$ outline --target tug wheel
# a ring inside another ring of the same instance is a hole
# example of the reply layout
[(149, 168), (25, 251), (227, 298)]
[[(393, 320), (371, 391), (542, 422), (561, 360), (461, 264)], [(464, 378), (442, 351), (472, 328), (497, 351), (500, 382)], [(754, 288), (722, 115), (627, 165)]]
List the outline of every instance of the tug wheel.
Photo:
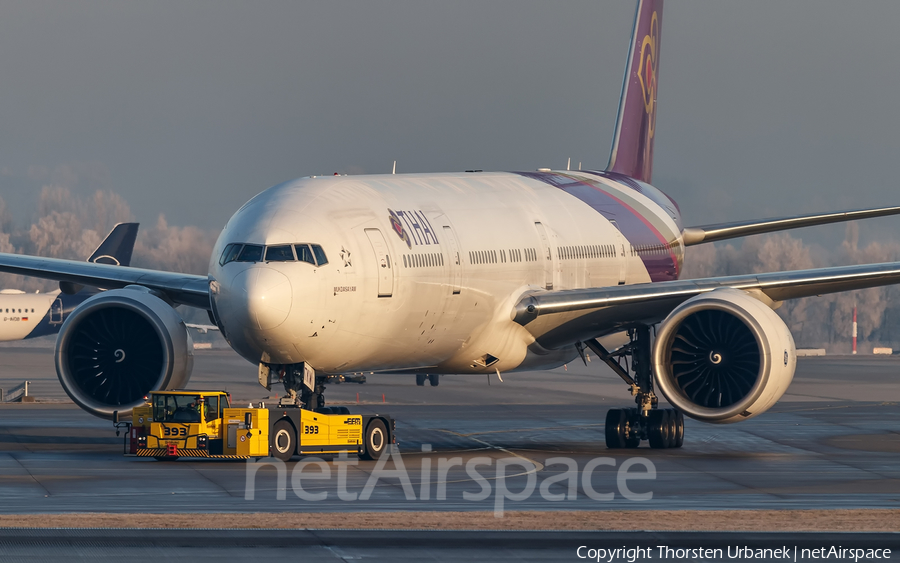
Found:
[(376, 419), (371, 421), (365, 430), (364, 441), (364, 449), (359, 458), (367, 460), (371, 460), (380, 458), (387, 452), (389, 444), (388, 432), (384, 424), (381, 420)]
[(291, 424), (285, 420), (281, 420), (274, 425), (271, 441), (271, 449), (273, 456), (282, 461), (288, 461), (293, 457), (296, 447), (296, 432)]

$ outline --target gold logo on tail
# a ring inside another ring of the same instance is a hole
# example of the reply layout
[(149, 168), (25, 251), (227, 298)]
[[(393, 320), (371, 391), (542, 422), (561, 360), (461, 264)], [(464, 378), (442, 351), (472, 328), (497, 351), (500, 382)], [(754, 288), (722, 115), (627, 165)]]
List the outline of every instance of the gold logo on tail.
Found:
[(649, 138), (654, 136), (657, 89), (657, 75), (659, 51), (659, 24), (657, 12), (654, 11), (651, 18), (650, 31), (644, 38), (641, 46), (640, 63), (638, 71), (638, 78), (641, 85), (645, 110), (650, 117), (649, 128)]

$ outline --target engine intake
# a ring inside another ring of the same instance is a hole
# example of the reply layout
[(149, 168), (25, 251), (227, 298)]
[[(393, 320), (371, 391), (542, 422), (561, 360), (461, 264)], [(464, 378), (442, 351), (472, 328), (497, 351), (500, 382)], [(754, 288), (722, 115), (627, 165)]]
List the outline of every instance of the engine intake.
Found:
[(186, 327), (173, 307), (143, 287), (130, 286), (100, 293), (88, 299), (67, 318), (60, 330), (56, 348), (56, 368), (62, 386), (75, 403), (95, 416), (111, 419), (114, 411), (126, 416), (131, 409), (144, 403), (145, 397), (150, 391), (181, 388), (189, 381), (193, 365), (193, 345)]
[(660, 326), (653, 352), (653, 362), (657, 386), (669, 402), (687, 416), (708, 422), (728, 423), (746, 419), (766, 411), (784, 394), (792, 380), (796, 364), (795, 344), (787, 326), (769, 306), (745, 292), (732, 289), (720, 289), (690, 299), (675, 309)]

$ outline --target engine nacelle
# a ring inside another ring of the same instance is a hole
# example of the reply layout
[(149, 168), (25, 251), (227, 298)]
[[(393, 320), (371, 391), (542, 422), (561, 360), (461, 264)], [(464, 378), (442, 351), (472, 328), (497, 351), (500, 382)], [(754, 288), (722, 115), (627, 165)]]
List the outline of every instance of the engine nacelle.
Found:
[(183, 388), (189, 380), (193, 365), (193, 344), (185, 324), (173, 307), (143, 287), (131, 286), (99, 293), (88, 299), (69, 316), (60, 329), (56, 349), (56, 369), (63, 388), (75, 403), (95, 416), (111, 419), (114, 411), (126, 416), (133, 408), (143, 404), (149, 391)]
[(766, 304), (746, 293), (735, 289), (718, 289), (709, 293), (691, 298), (675, 309), (660, 325), (653, 351), (653, 362), (657, 386), (669, 402), (684, 414), (701, 421), (715, 423), (731, 423), (747, 419), (766, 411), (780, 399), (791, 383), (796, 366), (795, 344), (792, 335), (780, 317)]

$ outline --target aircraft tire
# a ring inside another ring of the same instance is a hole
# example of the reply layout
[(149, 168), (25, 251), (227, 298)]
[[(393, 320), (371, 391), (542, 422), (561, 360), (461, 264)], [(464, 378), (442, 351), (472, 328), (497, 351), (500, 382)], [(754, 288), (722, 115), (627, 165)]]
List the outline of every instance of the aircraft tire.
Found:
[(651, 448), (658, 449), (668, 448), (671, 441), (671, 435), (670, 418), (666, 410), (662, 409), (654, 409), (648, 413), (648, 439)]
[(435, 387), (439, 385), (440, 378), (440, 374), (430, 374), (429, 376), (428, 374), (428, 379), (431, 386)]
[(674, 409), (664, 409), (664, 419), (667, 430), (666, 431), (666, 448), (674, 448), (677, 440), (677, 417)]
[(423, 386), (425, 385), (425, 381), (427, 377), (425, 374), (416, 374), (416, 385), (419, 386)]
[(673, 409), (675, 422), (675, 442), (673, 447), (678, 448), (682, 447), (684, 440), (684, 419), (683, 414), (679, 411)]
[(605, 424), (605, 438), (607, 449), (620, 449), (626, 446), (624, 433), (625, 427), (625, 411), (621, 409), (611, 409), (607, 412)]

